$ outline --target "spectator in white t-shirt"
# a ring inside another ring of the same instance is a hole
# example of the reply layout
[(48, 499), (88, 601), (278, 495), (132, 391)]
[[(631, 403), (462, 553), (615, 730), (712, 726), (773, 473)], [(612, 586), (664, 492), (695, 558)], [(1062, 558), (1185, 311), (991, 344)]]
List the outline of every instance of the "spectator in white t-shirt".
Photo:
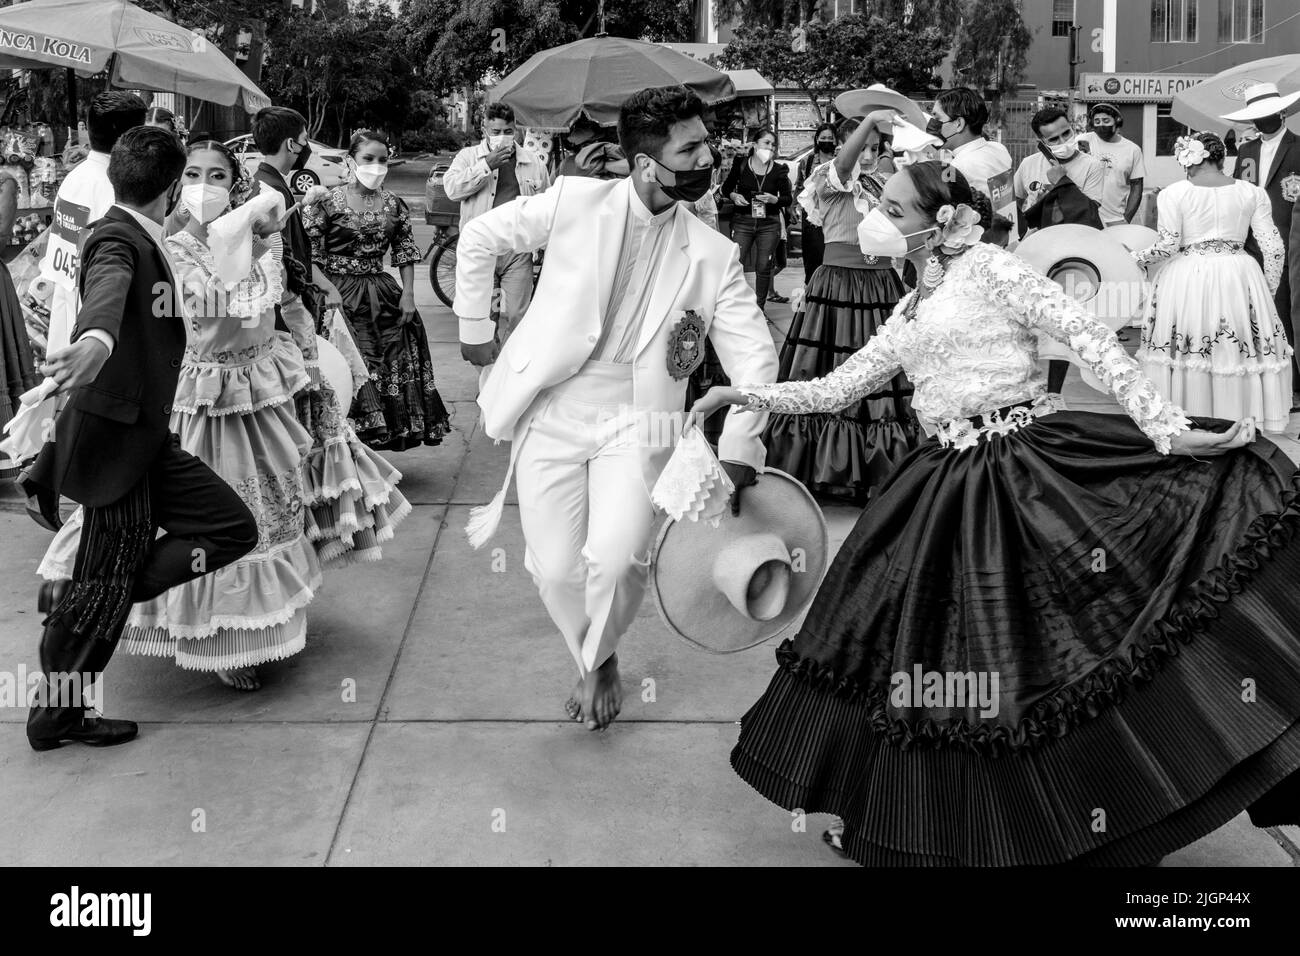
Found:
[(1123, 122), (1119, 109), (1108, 103), (1094, 104), (1090, 111), (1091, 130), (1083, 135), (1082, 141), (1087, 143), (1091, 154), (1101, 162), (1105, 170), (1105, 181), (1100, 210), (1103, 226), (1109, 226), (1132, 222), (1142, 201), (1145, 172), (1142, 149), (1118, 131)]
[[(1040, 148), (1022, 160), (1014, 176), (1013, 186), (1021, 221), (1021, 236), (1025, 234), (1033, 217), (1025, 215), (1040, 203), (1048, 193), (1066, 179), (1074, 184), (1087, 200), (1099, 207), (1104, 189), (1105, 171), (1099, 160), (1079, 148), (1079, 139), (1064, 110), (1055, 106), (1048, 106), (1038, 111), (1031, 120), (1031, 127), (1038, 138)], [(1089, 222), (1100, 226), (1099, 215), (1094, 211), (1087, 216), (1064, 220), (1068, 222)]]
[(943, 140), (945, 148), (951, 151), (951, 162), (966, 178), (972, 188), (983, 192), (990, 198), (994, 214), (1005, 219), (1004, 231), (1016, 223), (1015, 200), (1012, 187), (1013, 165), (1010, 153), (1001, 143), (989, 141), (984, 135), (984, 127), (989, 117), (989, 111), (982, 97), (972, 89), (959, 87), (941, 92), (935, 102), (927, 132)]

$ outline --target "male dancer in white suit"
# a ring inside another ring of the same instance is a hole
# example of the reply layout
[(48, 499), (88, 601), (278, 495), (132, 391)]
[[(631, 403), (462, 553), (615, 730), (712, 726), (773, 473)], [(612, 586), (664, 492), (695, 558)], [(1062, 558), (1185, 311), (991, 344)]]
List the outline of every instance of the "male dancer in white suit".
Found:
[[(705, 225), (680, 204), (698, 199), (711, 185), (712, 162), (699, 98), (681, 86), (641, 91), (622, 104), (617, 132), (632, 173), (619, 181), (560, 176), (548, 191), (499, 206), (468, 223), (458, 239), (456, 304), (464, 358), (479, 366), (492, 365), (478, 399), (487, 436), (512, 441), (511, 464), (500, 495), (470, 518), (470, 542), (479, 548), (496, 529), (512, 473), (517, 475), (526, 564), (578, 667), (579, 682), (565, 708), (591, 730), (606, 728), (622, 707), (616, 649), (644, 598), (654, 517), (649, 493), (680, 435), (688, 376), (702, 359), (706, 333), (733, 382), (772, 382), (778, 373), (778, 359), (764, 316), (743, 276), (734, 243)], [(493, 269), (499, 255), (546, 248), (544, 267), (530, 306), (498, 356), (490, 315)], [(760, 439), (766, 415), (732, 411), (719, 442), (720, 459), (737, 489), (731, 508), (739, 509), (740, 488), (753, 483), (766, 455)]]

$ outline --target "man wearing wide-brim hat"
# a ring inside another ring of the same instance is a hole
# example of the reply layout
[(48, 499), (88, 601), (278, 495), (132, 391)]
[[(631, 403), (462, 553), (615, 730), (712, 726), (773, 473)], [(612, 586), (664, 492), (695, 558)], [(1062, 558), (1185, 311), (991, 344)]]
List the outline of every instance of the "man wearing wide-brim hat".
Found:
[[(1247, 87), (1244, 92), (1242, 109), (1221, 116), (1224, 120), (1239, 124), (1251, 123), (1259, 132), (1259, 137), (1240, 145), (1232, 176), (1257, 184), (1266, 190), (1271, 203), (1273, 219), (1287, 247), (1288, 267), (1275, 294), (1275, 303), (1289, 343), (1296, 345), (1292, 324), (1292, 290), (1300, 285), (1300, 277), (1289, 274), (1297, 267), (1290, 257), (1293, 204), (1300, 195), (1300, 138), (1284, 126), (1285, 113), (1300, 99), (1300, 92), (1282, 96), (1274, 83), (1258, 83)], [(1246, 248), (1262, 265), (1262, 256), (1253, 235), (1247, 239)], [(1300, 365), (1293, 368), (1293, 378), (1300, 383)]]

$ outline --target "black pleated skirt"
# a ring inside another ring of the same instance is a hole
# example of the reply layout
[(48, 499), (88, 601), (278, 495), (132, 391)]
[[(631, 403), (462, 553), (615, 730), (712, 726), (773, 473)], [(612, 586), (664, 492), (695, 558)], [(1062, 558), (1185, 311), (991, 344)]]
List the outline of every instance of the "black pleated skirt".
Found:
[[(828, 571), (801, 631), (777, 650), (778, 669), (765, 694), (745, 715), (731, 762), (739, 775), (777, 805), (844, 817), (846, 851), (863, 865), (1140, 865), (1192, 842), (1249, 807), (1258, 826), (1300, 822), (1300, 601), (1300, 485), (1294, 465), (1268, 440), (1208, 461), (1158, 454), (1129, 418), (1060, 411), (961, 452), (928, 439), (903, 462), (868, 506)], [(971, 690), (981, 675), (998, 693), (980, 700), (917, 691), (931, 676)], [(1227, 422), (1197, 419), (1199, 426), (1221, 431)]]
[[(772, 413), (762, 438), (767, 448), (767, 465), (786, 471), (816, 493), (862, 502), (918, 443), (919, 429), (911, 408), (912, 386), (901, 372), (883, 389), (837, 412), (802, 415)], [(781, 351), (778, 381), (808, 380), (826, 376), (864, 346), (889, 317), (904, 290), (893, 269), (864, 269), (824, 264), (816, 270), (807, 289), (803, 311), (795, 315)]]

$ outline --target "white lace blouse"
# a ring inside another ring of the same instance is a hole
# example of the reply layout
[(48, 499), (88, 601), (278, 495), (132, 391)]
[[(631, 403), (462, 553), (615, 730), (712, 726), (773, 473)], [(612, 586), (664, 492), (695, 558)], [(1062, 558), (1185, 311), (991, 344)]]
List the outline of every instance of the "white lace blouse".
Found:
[(1226, 185), (1213, 187), (1201, 186), (1184, 179), (1160, 191), (1157, 201), (1159, 239), (1153, 246), (1135, 253), (1134, 258), (1140, 265), (1169, 258), (1185, 250), (1200, 247), (1214, 252), (1225, 243), (1243, 243), (1252, 230), (1261, 251), (1264, 273), (1269, 290), (1274, 293), (1279, 287), (1286, 256), (1283, 240), (1272, 218), (1271, 203), (1266, 191), (1255, 184), (1242, 180)]
[(747, 407), (795, 414), (836, 411), (880, 389), (902, 369), (915, 387), (912, 408), (923, 422), (939, 433), (940, 440), (963, 449), (975, 443), (967, 419), (1025, 401), (1041, 405), (1047, 389), (1039, 364), (1037, 333), (1043, 332), (1076, 352), (1163, 455), (1170, 451), (1170, 439), (1190, 426), (1181, 409), (1161, 397), (1111, 331), (1064, 294), (1060, 287), (1013, 254), (982, 242), (951, 263), (942, 284), (920, 304), (914, 319), (905, 318), (906, 306), (915, 292), (904, 297), (883, 327), (863, 347), (829, 375), (815, 380), (739, 386), (749, 399)]

